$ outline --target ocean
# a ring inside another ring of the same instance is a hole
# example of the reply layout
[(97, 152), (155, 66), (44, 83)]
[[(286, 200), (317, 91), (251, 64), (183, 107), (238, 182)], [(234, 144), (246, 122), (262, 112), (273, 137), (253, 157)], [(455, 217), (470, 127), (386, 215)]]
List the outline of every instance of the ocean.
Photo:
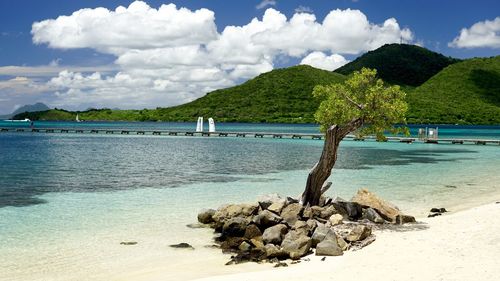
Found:
[[(296, 197), (302, 192), (308, 172), (321, 154), (323, 141), (303, 139), (185, 137), (89, 134), (60, 134), (1, 132), (0, 137), (0, 266), (0, 280), (123, 280), (162, 268), (171, 268), (172, 278), (180, 276), (204, 276), (207, 271), (189, 272), (195, 264), (205, 264), (210, 256), (217, 265), (223, 261), (218, 250), (204, 247), (211, 244), (211, 230), (185, 227), (190, 223), (195, 223), (197, 212), (203, 208), (215, 208), (225, 203), (255, 201), (258, 196), (273, 193)], [(350, 199), (359, 188), (367, 188), (394, 203), (407, 213), (423, 217), (431, 207), (445, 207), (451, 211), (500, 199), (500, 145), (407, 144), (396, 142), (379, 143), (371, 141), (358, 142), (346, 140), (341, 143), (338, 160), (331, 179), (333, 185), (327, 195)], [(54, 122), (35, 122), (37, 128), (58, 127), (194, 130), (196, 123)], [(270, 124), (217, 124), (218, 131), (282, 132), (317, 133), (318, 127), (313, 125)], [(500, 126), (439, 126), (440, 137), (500, 139)], [(197, 254), (171, 249), (168, 245), (181, 242), (191, 243)], [(124, 241), (137, 241), (135, 246), (119, 245)], [(413, 135), (423, 126), (410, 126)], [(2, 122), (0, 127), (13, 126)]]

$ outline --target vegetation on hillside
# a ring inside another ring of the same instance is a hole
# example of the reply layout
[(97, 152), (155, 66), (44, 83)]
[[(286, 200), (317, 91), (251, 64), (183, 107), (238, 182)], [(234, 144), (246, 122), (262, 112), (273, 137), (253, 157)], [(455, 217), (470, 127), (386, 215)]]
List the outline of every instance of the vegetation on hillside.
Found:
[[(345, 81), (345, 76), (305, 65), (300, 65), (288, 68), (278, 69), (260, 75), (238, 86), (214, 91), (195, 101), (175, 107), (138, 110), (116, 110), (104, 109), (79, 112), (79, 118), (83, 120), (162, 121), (193, 121), (199, 116), (212, 117), (219, 122), (275, 122), (298, 123), (314, 123), (314, 110), (319, 106), (319, 101), (312, 96), (313, 88), (317, 85), (324, 85)], [(77, 112), (71, 113), (59, 109), (36, 113), (26, 113), (16, 116), (16, 118), (29, 118), (33, 120), (74, 120)]]
[(471, 59), (455, 64), (449, 66), (422, 85), (409, 93), (408, 100), (410, 106), (410, 110), (407, 118), (409, 123), (465, 124), (500, 124), (500, 56), (490, 58), (481, 58)]
[(369, 68), (376, 69), (380, 78), (387, 82), (392, 84), (413, 86), (415, 87), (420, 85), (449, 65), (460, 61), (460, 60), (444, 56), (443, 55), (415, 45), (399, 44), (386, 44), (378, 49), (368, 52), (355, 60), (336, 70), (337, 73), (348, 75), (365, 67)]

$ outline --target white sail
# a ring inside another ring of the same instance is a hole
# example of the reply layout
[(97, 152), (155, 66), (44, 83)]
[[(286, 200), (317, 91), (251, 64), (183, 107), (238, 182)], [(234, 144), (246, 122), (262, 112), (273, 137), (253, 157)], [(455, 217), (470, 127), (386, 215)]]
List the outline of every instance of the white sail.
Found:
[(215, 123), (213, 119), (214, 118), (210, 118), (208, 119), (209, 125), (209, 132), (215, 132)]
[(76, 122), (80, 122), (78, 113), (76, 116)]
[(196, 132), (202, 132), (203, 130), (203, 117), (199, 117), (197, 123)]

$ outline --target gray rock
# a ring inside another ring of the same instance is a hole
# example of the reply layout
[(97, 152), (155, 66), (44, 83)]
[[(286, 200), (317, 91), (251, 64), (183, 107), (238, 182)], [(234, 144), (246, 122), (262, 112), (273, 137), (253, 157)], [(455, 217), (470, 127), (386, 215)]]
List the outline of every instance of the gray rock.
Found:
[(311, 207), (307, 206), (306, 206), (303, 211), (302, 217), (307, 220), (308, 219), (312, 219), (313, 217), (313, 215)]
[(262, 236), (262, 233), (258, 227), (254, 224), (249, 224), (251, 225), (248, 225), (245, 231), (244, 236), (245, 238), (250, 239), (257, 237)]
[(336, 237), (335, 233), (328, 227), (322, 224), (319, 224), (316, 228), (311, 238), (312, 240), (312, 246), (315, 247), (328, 236), (333, 239), (333, 237)]
[(223, 206), (216, 210), (212, 217), (215, 223), (224, 221), (234, 217), (248, 217), (257, 214), (259, 208), (258, 204), (232, 204)]
[(338, 256), (343, 255), (343, 252), (336, 239), (332, 240), (328, 239), (329, 240), (324, 240), (318, 244), (317, 243), (316, 250), (316, 255), (319, 256)]
[(138, 244), (138, 242), (132, 241), (126, 241), (124, 242), (120, 242), (120, 245), (134, 245)]
[(364, 225), (358, 225), (354, 227), (347, 236), (346, 239), (347, 241), (352, 242), (363, 240), (369, 236), (371, 235), (371, 227)]
[(237, 236), (243, 236), (245, 233), (248, 224), (248, 220), (246, 218), (240, 217), (234, 217), (229, 219), (225, 222), (223, 226), (222, 233), (223, 235), (236, 237)]
[(339, 214), (334, 214), (330, 216), (329, 219), (330, 224), (333, 226), (340, 224), (342, 224), (343, 220), (343, 216)]
[(264, 243), (269, 244), (273, 244), (280, 245), (283, 239), (283, 238), (288, 231), (288, 227), (283, 224), (280, 224), (273, 226), (266, 229), (265, 230), (262, 236)]
[(385, 221), (378, 213), (377, 211), (372, 208), (367, 208), (363, 210), (363, 218), (367, 219), (375, 223), (384, 223)]
[(279, 201), (281, 202), (275, 202), (270, 205), (267, 209), (268, 210), (276, 214), (280, 214), (285, 205), (285, 202), (283, 201)]
[(262, 237), (258, 237), (250, 239), (250, 243), (256, 248), (263, 249), (265, 246), (263, 242)]
[(246, 252), (250, 251), (252, 247), (248, 242), (244, 241), (238, 246), (240, 247), (238, 247), (240, 251)]
[(267, 258), (284, 258), (288, 257), (287, 253), (280, 248), (280, 247), (273, 244), (268, 244), (264, 247), (266, 254)]
[(316, 220), (310, 219), (306, 222), (309, 232), (310, 233), (314, 233), (315, 230), (317, 226), (318, 225)]
[(324, 207), (322, 211), (320, 213), (320, 218), (325, 219), (329, 219), (332, 215), (336, 213), (336, 210), (334, 206), (327, 206), (329, 207)]
[(305, 255), (309, 252), (312, 243), (311, 238), (299, 232), (295, 231), (289, 231), (286, 235), (281, 245), (284, 252), (286, 252), (291, 259), (296, 260)]
[(286, 223), (290, 226), (292, 226), (298, 221), (300, 216), (303, 209), (302, 205), (298, 203), (293, 203), (289, 205), (288, 205), (282, 210), (281, 215), (281, 216)]
[(349, 246), (349, 245), (342, 237), (337, 235), (337, 242), (339, 246), (342, 250), (343, 251), (344, 251), (348, 250)]
[(266, 210), (269, 206), (276, 202), (285, 202), (285, 198), (284, 200), (279, 194), (275, 193), (273, 194), (269, 194), (261, 196), (258, 197), (258, 203), (262, 209), (262, 210)]
[(170, 245), (170, 247), (175, 248), (190, 249), (194, 249), (194, 247), (187, 243), (178, 243), (180, 244), (176, 244)]
[(416, 222), (416, 220), (413, 216), (401, 214), (402, 215), (397, 215), (396, 218), (395, 223), (397, 224), (412, 223)]
[(214, 215), (216, 211), (213, 209), (204, 209), (199, 212), (198, 217), (197, 217), (199, 222), (203, 224), (208, 224), (214, 222), (213, 215)]
[(300, 220), (296, 222), (292, 228), (292, 229), (302, 233), (309, 236), (309, 228), (306, 222)]
[(273, 213), (268, 210), (261, 211), (258, 215), (253, 218), (253, 222), (256, 224), (265, 228), (278, 224), (283, 220), (281, 217)]

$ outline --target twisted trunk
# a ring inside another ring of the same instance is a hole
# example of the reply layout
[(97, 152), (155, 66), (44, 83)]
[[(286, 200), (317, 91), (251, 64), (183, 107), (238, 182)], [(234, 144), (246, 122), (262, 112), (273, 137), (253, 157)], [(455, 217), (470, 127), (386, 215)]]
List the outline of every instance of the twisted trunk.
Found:
[(359, 128), (363, 125), (363, 120), (359, 118), (353, 120), (344, 126), (340, 126), (334, 125), (328, 128), (325, 135), (325, 140), (322, 153), (319, 161), (315, 165), (309, 173), (307, 180), (305, 189), (302, 195), (302, 204), (305, 205), (314, 206), (319, 204), (324, 184), (330, 175), (337, 159), (337, 151), (341, 140), (351, 132)]

